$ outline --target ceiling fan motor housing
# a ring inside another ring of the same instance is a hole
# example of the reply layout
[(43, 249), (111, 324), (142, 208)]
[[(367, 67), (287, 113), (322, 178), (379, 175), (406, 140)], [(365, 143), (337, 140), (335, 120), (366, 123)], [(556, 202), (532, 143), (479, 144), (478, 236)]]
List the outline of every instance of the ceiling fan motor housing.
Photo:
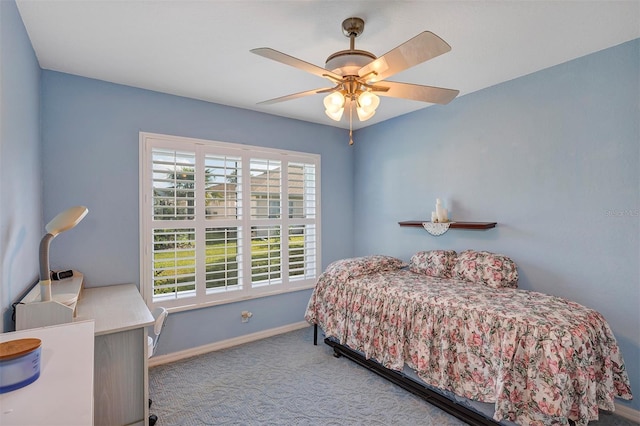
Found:
[(326, 61), (325, 68), (341, 76), (353, 75), (357, 76), (359, 69), (376, 59), (376, 56), (369, 52), (360, 50), (344, 50), (335, 53), (328, 57)]
[(341, 51), (334, 53), (328, 57), (325, 64), (325, 68), (341, 76), (357, 76), (359, 69), (378, 58), (370, 52), (355, 49), (355, 38), (362, 34), (364, 30), (364, 20), (357, 17), (351, 17), (346, 19), (342, 23), (342, 29), (345, 36), (350, 38), (350, 49)]

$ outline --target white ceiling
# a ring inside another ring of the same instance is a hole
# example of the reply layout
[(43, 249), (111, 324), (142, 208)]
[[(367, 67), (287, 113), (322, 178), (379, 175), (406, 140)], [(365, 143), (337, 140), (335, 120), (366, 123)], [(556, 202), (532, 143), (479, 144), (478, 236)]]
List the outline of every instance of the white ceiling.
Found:
[[(41, 68), (318, 123), (348, 127), (345, 116), (340, 124), (325, 117), (321, 94), (271, 105), (257, 105), (259, 101), (331, 85), (327, 80), (250, 53), (251, 48), (270, 47), (321, 67), (332, 52), (348, 49), (350, 40), (342, 34), (341, 23), (346, 17), (355, 16), (365, 19), (365, 31), (356, 41), (356, 49), (368, 50), (379, 56), (425, 30), (435, 33), (453, 47), (450, 52), (393, 76), (390, 80), (459, 89), (460, 96), (640, 37), (640, 0), (626, 1), (359, 1), (302, 0), (278, 1), (96, 0), (16, 0)], [(432, 105), (413, 101), (383, 97), (376, 115), (365, 123), (354, 122), (355, 129)]]

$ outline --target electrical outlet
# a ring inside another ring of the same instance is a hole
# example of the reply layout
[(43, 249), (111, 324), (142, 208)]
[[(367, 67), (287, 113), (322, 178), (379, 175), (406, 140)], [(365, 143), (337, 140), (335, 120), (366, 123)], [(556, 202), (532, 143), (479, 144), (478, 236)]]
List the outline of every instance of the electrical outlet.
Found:
[(247, 311), (242, 311), (241, 314), (242, 322), (245, 323), (249, 321), (249, 318), (251, 318), (253, 314), (251, 312)]

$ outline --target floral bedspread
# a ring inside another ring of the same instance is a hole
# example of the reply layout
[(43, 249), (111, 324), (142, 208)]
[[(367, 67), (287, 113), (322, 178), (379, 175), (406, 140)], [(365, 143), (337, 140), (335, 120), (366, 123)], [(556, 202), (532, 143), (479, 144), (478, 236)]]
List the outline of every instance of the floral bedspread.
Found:
[(568, 424), (569, 418), (579, 426), (598, 419), (598, 409), (614, 411), (614, 398), (632, 399), (632, 395), (622, 356), (612, 331), (601, 314), (584, 306), (558, 297), (517, 289), (495, 289), (480, 284), (419, 274), (403, 269), (365, 273), (355, 276), (337, 265), (329, 268), (319, 279), (306, 310), (305, 320), (321, 327), (325, 333), (390, 369), (401, 370), (405, 363), (416, 371), (421, 379), (433, 386), (451, 391), (461, 396), (484, 402), (495, 402), (494, 420), (507, 419), (523, 425)]

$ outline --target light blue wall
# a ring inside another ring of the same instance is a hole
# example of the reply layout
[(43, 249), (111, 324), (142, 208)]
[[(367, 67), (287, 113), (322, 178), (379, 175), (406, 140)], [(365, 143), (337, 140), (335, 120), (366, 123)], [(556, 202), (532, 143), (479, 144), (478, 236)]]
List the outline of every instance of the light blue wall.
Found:
[[(158, 93), (50, 71), (43, 71), (42, 96), (45, 218), (49, 218), (72, 205), (81, 204), (89, 207), (89, 215), (75, 228), (52, 241), (51, 268), (76, 268), (84, 273), (87, 287), (139, 281), (139, 132), (143, 131), (316, 153), (321, 155), (322, 224), (323, 266), (334, 260), (353, 255), (352, 229), (353, 217), (353, 150), (348, 145), (346, 131), (320, 125)], [(159, 354), (182, 350), (249, 333), (301, 321), (310, 294), (309, 290), (256, 302), (248, 302), (172, 314), (158, 349)], [(241, 310), (250, 310), (255, 314), (249, 323), (241, 324), (240, 317)]]
[[(630, 405), (640, 409), (640, 269), (640, 39), (578, 59), (459, 98), (446, 106), (435, 106), (358, 131), (355, 162), (355, 254), (385, 253), (407, 259), (416, 251), (442, 248), (459, 250), (470, 249), (496, 251), (510, 256), (519, 264), (520, 287), (570, 298), (601, 312), (610, 324), (620, 344), (636, 398)], [(454, 230), (435, 238), (419, 228), (399, 227), (397, 222), (405, 220), (429, 220), (437, 197), (442, 198), (454, 221), (498, 221), (497, 229), (482, 231)]]
[(42, 202), (39, 94), (40, 86), (40, 69), (26, 32), (14, 1), (0, 1), (0, 232), (0, 305), (2, 312), (0, 319), (0, 331), (10, 331), (14, 327), (11, 317), (11, 304), (38, 280), (38, 255), (39, 243), (44, 231), (42, 215)]
[[(146, 131), (320, 153), (322, 157), (323, 233), (323, 266), (338, 258), (371, 253), (386, 253), (408, 259), (415, 251), (434, 248), (485, 249), (511, 255), (520, 267), (521, 287), (572, 298), (603, 313), (619, 340), (636, 395), (640, 392), (640, 261), (640, 171), (640, 82), (640, 41), (634, 41), (460, 98), (445, 107), (433, 107), (355, 132), (356, 147), (348, 148), (343, 130), (46, 71), (42, 74), (13, 1), (0, 1), (0, 203), (0, 296), (5, 331), (12, 327), (8, 315), (11, 302), (37, 279), (37, 250), (45, 222), (70, 205), (86, 204), (91, 212), (75, 230), (59, 235), (52, 243), (52, 267), (74, 267), (85, 272), (88, 286), (138, 281), (138, 131)], [(167, 353), (300, 321), (309, 290), (279, 296), (172, 315), (160, 344), (159, 353)], [(428, 218), (436, 197), (442, 198), (455, 220), (498, 221), (498, 228), (486, 231), (452, 231), (434, 238), (417, 228), (399, 228), (397, 221)], [(254, 311), (254, 319), (245, 325), (239, 322), (239, 310)], [(640, 410), (640, 397), (628, 405)]]

